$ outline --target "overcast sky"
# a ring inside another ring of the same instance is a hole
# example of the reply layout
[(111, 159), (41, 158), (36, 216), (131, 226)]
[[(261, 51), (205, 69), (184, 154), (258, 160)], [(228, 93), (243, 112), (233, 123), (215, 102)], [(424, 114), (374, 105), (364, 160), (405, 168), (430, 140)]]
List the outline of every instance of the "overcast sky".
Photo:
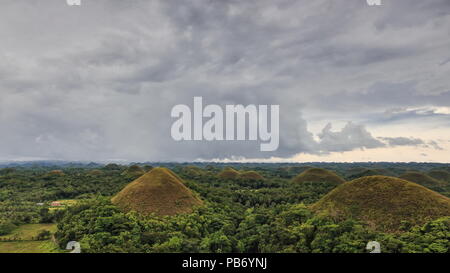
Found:
[[(65, 0), (2, 0), (0, 10), (0, 161), (13, 160), (48, 159), (95, 161), (185, 161), (201, 159), (285, 161), (412, 161), (449, 162), (450, 138), (450, 0), (382, 0), (383, 6), (368, 6), (365, 0), (232, 0), (153, 1), (147, 0), (83, 0), (81, 6), (68, 6)], [(170, 127), (174, 121), (169, 114), (175, 104), (192, 104), (193, 96), (202, 96), (205, 104), (280, 104), (280, 148), (275, 152), (259, 152), (259, 142), (175, 142), (170, 135)]]

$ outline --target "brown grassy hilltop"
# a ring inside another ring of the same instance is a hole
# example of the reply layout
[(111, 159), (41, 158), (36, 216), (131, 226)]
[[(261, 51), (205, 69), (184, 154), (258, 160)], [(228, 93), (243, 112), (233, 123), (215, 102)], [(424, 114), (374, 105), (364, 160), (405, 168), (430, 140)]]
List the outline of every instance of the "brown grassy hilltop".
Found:
[(61, 170), (51, 170), (53, 171), (49, 171), (47, 174), (47, 176), (63, 176), (66, 174)]
[(104, 174), (104, 172), (100, 170), (96, 169), (89, 171), (88, 174), (90, 176), (100, 176)]
[(225, 169), (221, 171), (218, 175), (219, 178), (224, 179), (236, 179), (239, 175), (240, 173), (236, 170), (230, 167), (226, 167)]
[(393, 177), (381, 176), (371, 176), (360, 178), (343, 184), (339, 186), (326, 195), (311, 207), (314, 211), (328, 215), (337, 219), (341, 219), (349, 217), (363, 221), (372, 229), (387, 232), (398, 232), (404, 220), (414, 225), (418, 224), (420, 225), (430, 220), (445, 216), (450, 216), (450, 199), (433, 191), (415, 183)]
[(265, 180), (265, 178), (257, 172), (255, 171), (247, 171), (240, 173), (238, 176), (239, 179), (248, 180), (254, 180), (256, 181)]
[(160, 216), (169, 215), (174, 215), (182, 213), (190, 213), (195, 206), (202, 205), (202, 201), (193, 194), (183, 183), (180, 178), (171, 171), (169, 169), (158, 167), (145, 174), (129, 184), (112, 199), (113, 203), (126, 212), (133, 210), (145, 215), (153, 213)]
[(315, 182), (328, 182), (332, 184), (337, 184), (335, 185), (341, 184), (345, 182), (345, 180), (340, 177), (336, 174), (335, 173), (325, 169), (317, 168), (310, 168), (298, 175), (292, 180), (294, 183)]
[(435, 187), (440, 186), (444, 183), (431, 177), (423, 173), (419, 172), (409, 171), (398, 177), (402, 179), (419, 184), (426, 187)]

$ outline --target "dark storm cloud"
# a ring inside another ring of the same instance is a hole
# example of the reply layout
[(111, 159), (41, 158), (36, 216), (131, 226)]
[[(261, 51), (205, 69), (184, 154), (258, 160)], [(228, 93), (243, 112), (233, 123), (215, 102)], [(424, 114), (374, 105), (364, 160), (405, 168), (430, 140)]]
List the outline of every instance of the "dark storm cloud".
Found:
[[(320, 153), (386, 146), (364, 127), (351, 122), (337, 133), (327, 126), (316, 141), (308, 126), (305, 114), (331, 120), (342, 115), (345, 120), (363, 120), (370, 116), (394, 108), (408, 109), (412, 107), (447, 106), (450, 99), (448, 74), (450, 67), (441, 63), (448, 58), (450, 2), (441, 0), (423, 1), (416, 0), (392, 1), (385, 0), (382, 7), (368, 7), (364, 0), (278, 1), (209, 1), (205, 0), (181, 1), (94, 1), (84, 0), (81, 7), (68, 7), (63, 0), (2, 1), (0, 32), (0, 91), (2, 96), (0, 100), (0, 159), (32, 157), (91, 160), (125, 159), (130, 160), (188, 160), (204, 158), (291, 156), (297, 153)], [(206, 104), (280, 104), (280, 149), (274, 153), (260, 153), (256, 143), (176, 142), (170, 138), (170, 109), (177, 104), (192, 104), (193, 96), (203, 96)]]

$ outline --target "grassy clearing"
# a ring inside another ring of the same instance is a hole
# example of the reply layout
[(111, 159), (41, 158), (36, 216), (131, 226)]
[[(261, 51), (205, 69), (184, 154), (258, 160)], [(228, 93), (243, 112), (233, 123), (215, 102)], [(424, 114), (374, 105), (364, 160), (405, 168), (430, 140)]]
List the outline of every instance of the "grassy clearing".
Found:
[(16, 238), (15, 240), (27, 241), (34, 240), (39, 233), (44, 230), (48, 230), (52, 233), (56, 232), (57, 226), (56, 228), (56, 224), (28, 224), (20, 226), (7, 235), (0, 236), (0, 240), (4, 239), (3, 240), (11, 238)]
[(0, 236), (0, 240), (7, 240), (12, 239), (15, 241), (0, 241), (0, 253), (56, 253), (61, 252), (56, 244), (52, 240), (36, 241), (35, 239), (40, 232), (44, 230), (48, 230), (52, 233), (56, 232), (57, 228), (56, 224), (27, 224), (19, 227), (14, 230), (9, 235)]
[(4, 242), (0, 242), (0, 253), (56, 253), (63, 252), (58, 249), (55, 243), (50, 240), (45, 241), (26, 241)]

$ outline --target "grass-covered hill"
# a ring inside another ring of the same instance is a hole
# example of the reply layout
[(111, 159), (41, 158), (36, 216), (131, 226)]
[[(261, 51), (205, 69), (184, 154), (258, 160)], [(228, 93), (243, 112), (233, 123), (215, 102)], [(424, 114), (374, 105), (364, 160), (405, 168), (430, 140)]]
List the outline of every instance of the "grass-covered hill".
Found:
[(338, 185), (343, 183), (346, 181), (333, 172), (325, 169), (319, 168), (310, 168), (295, 177), (292, 181), (295, 183), (316, 182), (326, 182), (332, 184)]
[(416, 183), (429, 188), (434, 189), (439, 187), (443, 185), (444, 184), (440, 181), (431, 177), (426, 174), (419, 172), (413, 171), (409, 171), (398, 177), (402, 179)]
[(93, 169), (95, 170), (88, 171), (87, 175), (88, 174), (90, 176), (95, 176), (93, 177), (104, 175), (104, 172), (103, 171), (98, 169)]
[(241, 172), (238, 176), (239, 179), (248, 180), (253, 180), (258, 181), (266, 179), (262, 176), (262, 175), (255, 171), (244, 171), (246, 172)]
[(241, 174), (238, 171), (230, 167), (226, 167), (225, 169), (220, 172), (217, 176), (222, 179), (235, 179)]
[(450, 172), (444, 170), (440, 170), (438, 169), (436, 170), (432, 170), (428, 172), (428, 175), (433, 178), (439, 180), (447, 182), (450, 182)]
[(140, 166), (136, 165), (130, 165), (124, 172), (123, 171), (121, 175), (128, 177), (138, 177), (144, 174), (146, 172)]
[(185, 175), (188, 177), (193, 177), (193, 178), (201, 176), (205, 174), (205, 171), (202, 169), (196, 166), (190, 166), (192, 165), (183, 167), (181, 171), (183, 175)]
[(392, 232), (399, 231), (406, 221), (412, 225), (420, 225), (430, 220), (436, 219), (440, 217), (450, 216), (450, 199), (442, 195), (420, 185), (398, 178), (383, 176), (371, 176), (357, 179), (343, 184), (333, 190), (322, 198), (311, 207), (314, 211), (328, 215), (337, 219), (352, 218), (360, 220), (366, 223), (371, 229), (388, 232)]
[(61, 170), (53, 170), (49, 172), (48, 171), (47, 176), (51, 177), (49, 176), (63, 176), (66, 174)]
[(348, 174), (347, 178), (350, 180), (356, 179), (361, 177), (370, 176), (380, 175), (387, 176), (395, 176), (395, 174), (389, 170), (385, 169), (381, 169), (379, 168), (375, 169), (365, 168), (360, 168), (356, 169), (355, 167), (355, 170), (351, 170), (347, 172)]
[(179, 178), (172, 173), (169, 169), (159, 167), (154, 169), (140, 177), (128, 185), (114, 197), (112, 198), (112, 202), (124, 211), (136, 211), (142, 214), (147, 215), (153, 213), (160, 216), (169, 215), (173, 215), (192, 212), (193, 208), (202, 204), (202, 201), (193, 194), (183, 183)]

